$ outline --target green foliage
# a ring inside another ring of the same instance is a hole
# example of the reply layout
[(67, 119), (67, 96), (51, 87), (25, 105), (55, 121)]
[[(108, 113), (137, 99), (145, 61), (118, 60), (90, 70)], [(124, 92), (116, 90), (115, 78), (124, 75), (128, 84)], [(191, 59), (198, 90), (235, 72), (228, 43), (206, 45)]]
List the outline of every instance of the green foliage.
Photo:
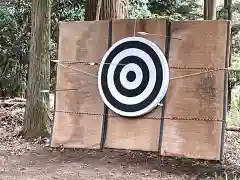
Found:
[(190, 20), (202, 18), (203, 15), (202, 14), (201, 10), (203, 5), (199, 2), (202, 2), (198, 0), (163, 0), (165, 1), (159, 0), (150, 0), (149, 3), (149, 9), (150, 9), (152, 14), (156, 14), (160, 16), (161, 17), (169, 17), (170, 19), (177, 20)]
[(145, 18), (149, 18), (151, 17), (151, 13), (148, 9), (147, 3), (148, 5), (148, 0), (131, 0), (129, 6), (129, 18), (136, 19), (134, 18), (138, 19)]
[(21, 12), (22, 16), (18, 16), (19, 10), (14, 9), (5, 7), (0, 9), (0, 14), (1, 18), (0, 25), (0, 89), (9, 95), (14, 95), (20, 96), (22, 92), (24, 92), (25, 85), (26, 79), (26, 75), (28, 47), (27, 41), (28, 41), (28, 20), (25, 16), (25, 14)]
[(149, 5), (149, 10), (150, 10), (152, 14), (156, 14), (162, 16), (169, 16), (175, 13), (177, 2), (176, 0), (149, 0), (148, 7)]
[(84, 1), (77, 0), (65, 1), (67, 0), (62, 0), (60, 1), (54, 1), (52, 7), (52, 15), (53, 17), (57, 17), (59, 21), (66, 21), (79, 20), (83, 20), (84, 14)]
[(61, 0), (57, 1), (53, 1), (51, 13), (52, 17), (51, 27), (52, 29), (52, 34), (53, 42), (55, 42), (56, 44), (58, 37), (58, 29), (59, 21), (76, 21), (83, 20), (84, 16), (84, 1), (78, 0)]
[(7, 26), (8, 22), (12, 21), (11, 20), (11, 15), (7, 10), (6, 8), (1, 8), (0, 11), (0, 27), (1, 29)]
[[(0, 7), (0, 89), (7, 93), (7, 95), (19, 96), (24, 95), (26, 84), (28, 61), (28, 53), (30, 44), (29, 44), (31, 29), (30, 30), (31, 10), (31, 0), (10, 0), (5, 2), (4, 6)], [(58, 33), (58, 29), (59, 21), (70, 20), (82, 20), (84, 15), (84, 9), (83, 5), (84, 1), (78, 0), (60, 0), (58, 1), (53, 1), (52, 8), (52, 18), (51, 27), (52, 31), (51, 44), (51, 58), (56, 60)], [(54, 77), (55, 77), (55, 72), (54, 65), (55, 64), (51, 63), (51, 77)], [(55, 80), (52, 78), (52, 83)]]
[(236, 86), (236, 87), (232, 89), (231, 96), (232, 94), (231, 108), (228, 113), (227, 126), (240, 126), (240, 93), (239, 93), (240, 91), (240, 87), (238, 86)]
[[(230, 83), (231, 89), (237, 88), (237, 86), (240, 86), (240, 73), (238, 72), (234, 72), (233, 70), (230, 74)], [(240, 57), (232, 57), (232, 67), (235, 68), (240, 69)]]

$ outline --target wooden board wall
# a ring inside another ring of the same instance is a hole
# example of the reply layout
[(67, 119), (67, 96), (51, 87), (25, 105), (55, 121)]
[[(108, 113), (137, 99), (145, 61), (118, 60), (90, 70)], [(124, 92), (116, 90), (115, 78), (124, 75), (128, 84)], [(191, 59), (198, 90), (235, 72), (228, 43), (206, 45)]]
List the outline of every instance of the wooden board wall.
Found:
[[(114, 117), (108, 117), (107, 132), (105, 147), (110, 148), (150, 151), (157, 151), (161, 146), (161, 154), (169, 156), (184, 156), (192, 158), (213, 159), (219, 159), (221, 142), (221, 126), (222, 122), (211, 121), (211, 122), (202, 121), (164, 120), (162, 144), (159, 144), (159, 140), (162, 111), (162, 107), (159, 106), (146, 116), (151, 117), (159, 117), (159, 119), (150, 119)], [(181, 21), (177, 22), (173, 22), (171, 26), (172, 37), (170, 47), (169, 66), (206, 67), (213, 67), (224, 68), (226, 55), (227, 26), (227, 21)], [(166, 97), (165, 117), (196, 117), (203, 118), (214, 117), (218, 119), (223, 119), (224, 71), (218, 71), (215, 75), (204, 74), (170, 81), (170, 85)], [(58, 59), (64, 61), (73, 61), (100, 62), (108, 47), (108, 33), (109, 21), (100, 21), (98, 22), (65, 22), (60, 24), (59, 51)], [(104, 106), (99, 94), (97, 87), (97, 78), (58, 65), (57, 74), (57, 90), (75, 88), (79, 90), (71, 91), (57, 91), (55, 111), (71, 111), (81, 113), (97, 113), (102, 114), (104, 110)], [(98, 115), (91, 116), (82, 114), (72, 114), (59, 112), (55, 112), (54, 124), (52, 134), (51, 145), (55, 147), (62, 145), (72, 148), (100, 148), (102, 129), (103, 117)], [(165, 53), (166, 33), (166, 20), (160, 19), (155, 19), (135, 20), (125, 19), (125, 20), (112, 20), (112, 37), (113, 43), (125, 37), (136, 35), (144, 37), (156, 43)], [(76, 63), (70, 67), (97, 75), (98, 66), (88, 66)], [(170, 69), (170, 78), (177, 77), (188, 74), (199, 72), (199, 70), (182, 70)], [(109, 110), (109, 115), (116, 115), (115, 113)], [(137, 32), (145, 32), (144, 36)]]
[[(58, 59), (62, 61), (70, 61), (77, 62), (75, 61), (92, 62), (100, 62), (102, 57), (108, 48), (108, 21), (103, 21), (99, 22), (63, 22), (60, 24), (59, 51)], [(97, 78), (86, 74), (77, 72), (73, 70), (58, 65), (57, 72), (57, 81), (56, 88), (57, 90), (68, 89), (77, 89), (79, 90), (65, 91), (57, 91), (56, 96), (55, 111), (64, 111), (90, 113), (103, 113), (103, 104), (98, 93), (97, 82)], [(93, 116), (55, 112), (55, 117), (52, 135), (51, 144), (53, 146), (59, 146), (61, 143), (64, 147), (77, 148), (100, 148), (100, 142), (103, 116)], [(70, 67), (93, 74), (97, 76), (98, 66), (88, 66), (77, 63), (78, 64), (71, 64)]]
[[(176, 40), (172, 39), (170, 49), (169, 66), (176, 66), (197, 67), (208, 68), (212, 67), (223, 68), (225, 67), (226, 54), (226, 46), (228, 35), (228, 21), (181, 21), (179, 22), (173, 22), (171, 30), (173, 37), (181, 38), (181, 40)], [(216, 119), (223, 120), (224, 75), (224, 71), (218, 71), (214, 73), (207, 73), (195, 76), (173, 80), (170, 81), (170, 85), (166, 97), (166, 102), (165, 117), (215, 118)], [(165, 120), (163, 130), (163, 140), (161, 152), (162, 155), (179, 156), (183, 156), (192, 158), (207, 159), (220, 159), (220, 154), (221, 144), (222, 122), (213, 121), (171, 120)], [(171, 69), (170, 74), (171, 78), (199, 72), (201, 70), (181, 70)]]

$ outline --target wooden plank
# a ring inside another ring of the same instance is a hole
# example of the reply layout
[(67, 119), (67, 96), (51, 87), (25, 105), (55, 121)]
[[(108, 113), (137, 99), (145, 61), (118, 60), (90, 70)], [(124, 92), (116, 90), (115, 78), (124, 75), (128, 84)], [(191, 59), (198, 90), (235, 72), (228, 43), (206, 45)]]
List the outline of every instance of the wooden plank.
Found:
[[(148, 119), (143, 119), (137, 118), (132, 119), (120, 117), (108, 117), (108, 126), (106, 143), (106, 147), (110, 148), (127, 149), (135, 150), (152, 151), (158, 151), (158, 147), (160, 124), (160, 120)], [(124, 20), (113, 20), (113, 43), (125, 37), (132, 36), (141, 36), (150, 40), (151, 40), (160, 46), (161, 50), (165, 51), (165, 42), (166, 20), (156, 19), (134, 20), (126, 19)], [(161, 107), (157, 107), (157, 108), (146, 116), (150, 117), (161, 117)], [(145, 32), (146, 35), (142, 35), (137, 32)], [(111, 111), (109, 113), (111, 116), (112, 114), (117, 115)]]
[(80, 22), (76, 21), (71, 22), (61, 22), (59, 29), (60, 29), (59, 36), (59, 51), (58, 58), (63, 61), (79, 61), (96, 62), (100, 62), (101, 58), (107, 50), (108, 48), (107, 44), (108, 40), (108, 21), (82, 21)]
[[(227, 31), (227, 21), (181, 21), (172, 23), (172, 36), (175, 37), (181, 38), (181, 40), (176, 40), (172, 39), (170, 50), (169, 66), (203, 67), (215, 67), (224, 68), (225, 66)], [(165, 117), (192, 117), (205, 118), (212, 117), (218, 119), (223, 119), (223, 114), (224, 76), (224, 71), (218, 71), (215, 73), (207, 73), (195, 76), (173, 80), (171, 80), (166, 99), (166, 108)], [(221, 136), (221, 122), (213, 121), (202, 121), (182, 120), (178, 121), (174, 120), (165, 120), (164, 129), (163, 142), (161, 152), (162, 155), (179, 156), (183, 156), (191, 158), (208, 159), (214, 159), (218, 160), (220, 156)], [(199, 70), (181, 70), (171, 69), (170, 74), (171, 78), (199, 72)]]
[[(107, 50), (108, 30), (108, 21), (102, 21), (98, 22), (65, 22), (60, 24), (59, 51), (59, 61), (72, 61), (76, 62), (78, 61), (89, 62), (100, 62), (101, 58)], [(76, 89), (78, 90), (58, 91), (56, 93), (56, 111), (64, 111), (90, 113), (103, 113), (103, 104), (98, 91), (97, 84), (97, 79), (96, 77), (81, 73), (65, 67), (58, 65), (57, 74), (57, 83), (56, 88), (57, 90), (68, 89)], [(56, 112), (55, 117), (51, 142), (51, 145), (56, 147), (61, 144), (65, 147), (76, 148), (99, 148), (101, 134), (102, 122), (103, 116), (94, 116)], [(73, 64), (69, 67), (76, 69), (92, 74), (97, 76), (98, 68), (97, 66), (88, 66), (81, 64)]]

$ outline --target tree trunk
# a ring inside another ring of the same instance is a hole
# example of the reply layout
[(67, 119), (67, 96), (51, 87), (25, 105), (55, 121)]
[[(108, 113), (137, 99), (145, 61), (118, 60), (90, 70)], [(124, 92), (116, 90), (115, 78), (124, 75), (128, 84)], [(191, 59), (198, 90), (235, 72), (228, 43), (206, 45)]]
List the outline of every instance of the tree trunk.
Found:
[(50, 16), (51, 0), (32, 0), (31, 19), (32, 24), (31, 33), (31, 43), (29, 61), (29, 69), (27, 91), (27, 98), (25, 114), (24, 121), (24, 127), (23, 132), (26, 138), (33, 138), (41, 136), (47, 135), (46, 123), (48, 119), (49, 95), (48, 93), (41, 93), (41, 90), (48, 90), (50, 85), (50, 22)]
[(216, 0), (208, 0), (208, 20), (216, 20)]
[(208, 18), (208, 0), (204, 0), (204, 20), (207, 20)]
[(99, 3), (99, 1), (103, 1), (100, 3), (101, 5), (99, 16), (99, 20), (121, 19), (127, 18), (128, 16), (128, 0), (86, 0), (85, 5), (85, 21), (89, 21), (98, 20), (98, 17), (96, 17), (97, 13), (97, 7)]
[(232, 0), (224, 0), (224, 19), (227, 20), (232, 20)]

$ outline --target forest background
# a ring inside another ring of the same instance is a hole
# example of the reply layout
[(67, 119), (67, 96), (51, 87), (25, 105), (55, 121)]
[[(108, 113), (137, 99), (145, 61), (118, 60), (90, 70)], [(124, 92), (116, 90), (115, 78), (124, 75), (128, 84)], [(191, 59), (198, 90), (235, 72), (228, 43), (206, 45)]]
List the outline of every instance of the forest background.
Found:
[[(6, 0), (0, 2), (0, 97), (5, 97), (9, 96), (14, 97), (25, 97), (28, 74), (29, 53), (31, 32), (31, 0)], [(133, 19), (146, 18), (168, 18), (172, 20), (200, 20), (204, 18), (203, 12), (204, 10), (203, 0), (130, 0), (128, 7), (128, 16)], [(84, 20), (85, 6), (85, 0), (54, 0), (51, 8), (51, 59), (57, 59), (58, 29), (59, 21), (75, 21)], [(230, 77), (230, 86), (231, 92), (229, 95), (229, 100), (228, 125), (240, 125), (240, 97), (240, 73), (235, 72), (231, 72)], [(233, 0), (231, 12), (232, 12), (232, 51), (231, 55), (232, 59), (231, 66), (235, 68), (240, 68), (240, 0)], [(224, 19), (225, 10), (223, 1), (217, 0), (217, 19)], [(55, 63), (51, 63), (51, 90), (54, 90), (56, 72)]]

